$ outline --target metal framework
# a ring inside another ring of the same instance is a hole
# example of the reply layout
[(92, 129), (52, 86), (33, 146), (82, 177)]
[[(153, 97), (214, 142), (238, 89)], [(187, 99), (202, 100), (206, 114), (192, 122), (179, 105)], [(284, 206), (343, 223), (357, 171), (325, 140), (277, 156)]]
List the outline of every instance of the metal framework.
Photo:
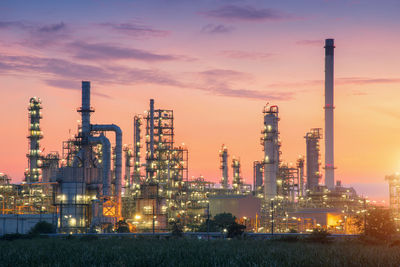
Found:
[(27, 154), (28, 162), (28, 169), (25, 174), (25, 181), (29, 183), (34, 182), (39, 182), (41, 174), (40, 168), (41, 164), (41, 158), (40, 141), (43, 137), (42, 132), (40, 128), (40, 120), (42, 117), (41, 111), (42, 107), (40, 98), (34, 97), (30, 99), (28, 108), (29, 114), (29, 134), (27, 138), (29, 139), (29, 153)]
[(320, 180), (322, 176), (320, 172), (320, 167), (321, 163), (320, 156), (320, 139), (322, 139), (322, 128), (313, 128), (305, 135), (306, 143), (306, 155), (307, 177), (307, 190), (315, 190), (318, 186)]
[(226, 146), (224, 145), (222, 145), (220, 152), (219, 150), (220, 162), (220, 167), (222, 174), (221, 182), (222, 188), (227, 189), (228, 187), (228, 150)]

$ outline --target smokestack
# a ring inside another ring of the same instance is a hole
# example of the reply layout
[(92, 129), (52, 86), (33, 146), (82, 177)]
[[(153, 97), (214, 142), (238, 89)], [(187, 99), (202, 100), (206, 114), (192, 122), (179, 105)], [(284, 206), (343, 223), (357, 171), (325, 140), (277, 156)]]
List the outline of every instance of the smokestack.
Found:
[(88, 81), (82, 81), (82, 107), (77, 111), (81, 112), (82, 122), (82, 133), (83, 137), (88, 137), (90, 133), (91, 129), (90, 128), (90, 114), (92, 111), (90, 107), (90, 82)]
[(325, 184), (328, 189), (334, 189), (334, 47), (334, 39), (326, 39), (325, 42), (325, 108)]

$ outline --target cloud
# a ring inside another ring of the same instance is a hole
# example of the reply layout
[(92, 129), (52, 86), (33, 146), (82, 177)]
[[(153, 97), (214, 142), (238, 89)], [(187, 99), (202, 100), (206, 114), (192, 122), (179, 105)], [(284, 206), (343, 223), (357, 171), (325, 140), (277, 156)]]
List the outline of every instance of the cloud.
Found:
[(219, 85), (223, 84), (223, 87), (227, 87), (234, 82), (240, 81), (244, 81), (248, 82), (252, 81), (253, 77), (250, 74), (233, 70), (225, 69), (211, 69), (206, 71), (198, 72), (197, 74), (200, 78), (208, 84)]
[(293, 18), (293, 16), (285, 13), (281, 11), (269, 8), (256, 8), (248, 5), (246, 6), (230, 5), (226, 5), (215, 9), (211, 10), (201, 13), (204, 15), (210, 17), (218, 18), (226, 20), (237, 21), (273, 21), (284, 20)]
[(128, 35), (132, 37), (164, 37), (170, 34), (170, 32), (168, 31), (155, 29), (151, 27), (143, 25), (130, 23), (112, 23), (109, 22), (105, 23), (101, 23), (100, 25), (111, 29), (117, 32)]
[(14, 28), (25, 29), (29, 27), (24, 22), (20, 21), (0, 21), (0, 29)]
[[(70, 90), (81, 90), (81, 82), (78, 80), (74, 80), (56, 79), (51, 79), (47, 80), (44, 80), (44, 82), (48, 85), (52, 87), (65, 89)], [(106, 94), (96, 92), (92, 90), (91, 94), (96, 95), (105, 98), (112, 99), (112, 97)]]
[(380, 106), (382, 107), (373, 106), (369, 109), (376, 111), (374, 112), (380, 113), (393, 118), (397, 120), (400, 120), (400, 113), (396, 110), (398, 109), (389, 109), (391, 108)]
[(34, 73), (52, 85), (56, 85), (65, 88), (71, 88), (72, 84), (59, 81), (62, 80), (94, 80), (101, 83), (112, 84), (154, 84), (168, 86), (182, 87), (182, 84), (166, 73), (158, 70), (131, 68), (109, 64), (96, 66), (85, 64), (75, 63), (67, 60), (51, 58), (20, 56), (12, 56), (0, 55), (0, 73), (15, 74), (17, 75), (21, 73), (25, 75), (28, 73)]
[[(340, 77), (335, 79), (335, 85), (356, 85), (377, 84), (387, 84), (400, 83), (400, 78), (383, 78), (363, 77)], [(320, 87), (324, 86), (324, 80), (304, 80), (306, 81), (290, 82), (279, 82), (267, 85), (268, 87), (273, 88), (296, 87), (301, 87), (320, 86)], [(362, 95), (366, 93), (360, 92), (355, 92), (354, 95)]]
[[(248, 74), (232, 70), (222, 69), (213, 69), (191, 74), (201, 79), (190, 79), (190, 83), (182, 80), (183, 74), (178, 75), (174, 75), (155, 69), (141, 69), (115, 65), (116, 64), (92, 65), (77, 63), (62, 59), (25, 56), (9, 56), (0, 54), (0, 74), (7, 75), (24, 75), (33, 74), (42, 79), (43, 82), (53, 87), (65, 89), (80, 89), (79, 81), (84, 80), (90, 80), (109, 85), (118, 84), (128, 85), (139, 84), (150, 84), (162, 86), (174, 87), (189, 90), (193, 89), (203, 91), (212, 95), (243, 98), (255, 100), (291, 100), (295, 94), (291, 92), (282, 92), (278, 90), (266, 91), (253, 90), (245, 88), (234, 89), (233, 82), (243, 82), (251, 81), (252, 76)], [(109, 96), (99, 93), (99, 96), (107, 97)]]
[(322, 40), (299, 40), (301, 41), (297, 41), (296, 44), (299, 45), (314, 46), (318, 46), (323, 47), (324, 43), (324, 41)]
[(68, 51), (72, 52), (76, 58), (86, 59), (91, 60), (109, 60), (130, 59), (149, 62), (169, 61), (176, 60), (191, 60), (187, 57), (183, 56), (173, 55), (159, 54), (143, 50), (132, 48), (126, 48), (113, 45), (109, 44), (97, 43), (91, 44), (84, 42), (78, 41), (80, 42), (74, 42), (67, 45)]
[(202, 80), (202, 83), (195, 88), (201, 90), (202, 90), (214, 95), (221, 96), (244, 98), (254, 100), (283, 100), (291, 100), (294, 96), (294, 92), (283, 92), (276, 90), (271, 91), (246, 89), (245, 88), (235, 89), (234, 82), (246, 82), (246, 84), (250, 84), (253, 78), (250, 74), (233, 70), (221, 69), (212, 69), (205, 71), (199, 72), (198, 74)]
[(64, 41), (69, 35), (69, 30), (67, 26), (64, 22), (61, 22), (53, 24), (41, 24), (33, 22), (25, 21), (0, 21), (0, 29), (7, 30), (12, 30), (12, 32), (20, 31), (26, 35), (25, 38), (20, 38), (21, 40), (16, 42), (24, 46), (33, 47), (37, 47), (42, 48), (45, 46), (52, 45), (57, 43), (61, 40)]
[(263, 91), (244, 89), (232, 89), (228, 87), (218, 86), (216, 87), (210, 87), (209, 90), (212, 93), (216, 95), (222, 96), (226, 96), (244, 98), (255, 100), (266, 100), (285, 101), (292, 100), (294, 97), (294, 92), (287, 92), (267, 91)]
[(261, 60), (269, 58), (274, 55), (270, 53), (268, 53), (250, 52), (234, 50), (225, 50), (220, 52), (220, 54), (228, 58), (239, 59)]
[(228, 26), (220, 24), (208, 24), (204, 26), (203, 26), (201, 30), (202, 33), (218, 34), (229, 33), (233, 31), (234, 29), (234, 27), (232, 26)]
[(273, 88), (282, 88), (295, 87), (293, 88), (300, 87), (321, 86), (323, 86), (324, 81), (322, 80), (304, 80), (306, 81), (290, 82), (278, 82), (266, 85), (268, 86), (266, 87)]
[(63, 22), (61, 22), (53, 24), (40, 24), (32, 22), (24, 21), (0, 21), (0, 29), (8, 29), (12, 28), (27, 31), (32, 34), (54, 33), (60, 32), (65, 30), (67, 29), (67, 25)]
[(52, 24), (43, 26), (38, 28), (37, 31), (43, 33), (52, 33), (62, 31), (66, 29), (66, 26), (64, 22), (61, 22), (57, 24)]
[(336, 81), (337, 84), (345, 84), (343, 85), (351, 84), (356, 85), (375, 84), (383, 84), (400, 83), (400, 78), (377, 78), (359, 77), (346, 77), (342, 78), (337, 78)]

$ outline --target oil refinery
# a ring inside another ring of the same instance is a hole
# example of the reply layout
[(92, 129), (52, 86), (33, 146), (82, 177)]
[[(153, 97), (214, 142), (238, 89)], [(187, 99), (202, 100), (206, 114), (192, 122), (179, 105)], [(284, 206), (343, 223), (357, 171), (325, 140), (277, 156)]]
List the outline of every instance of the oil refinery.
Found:
[[(122, 144), (123, 129), (111, 122), (94, 122), (90, 119), (94, 109), (91, 105), (91, 85), (89, 81), (82, 81), (82, 106), (77, 110), (82, 116), (74, 137), (62, 142), (62, 153), (52, 152), (44, 155), (39, 142), (46, 136), (41, 130), (42, 110), (46, 102), (34, 96), (30, 99), (28, 107), (29, 125), (29, 150), (27, 154), (28, 164), (24, 182), (14, 185), (6, 174), (0, 174), (1, 216), (3, 223), (0, 233), (17, 231), (26, 232), (38, 221), (45, 220), (56, 225), (58, 233), (97, 233), (112, 232), (121, 219), (128, 223), (132, 232), (169, 232), (173, 223), (180, 223), (187, 232), (193, 231), (206, 220), (207, 216), (225, 212), (232, 213), (239, 221), (247, 226), (246, 231), (260, 233), (297, 231), (303, 233), (319, 227), (334, 233), (345, 234), (357, 233), (352, 223), (354, 217), (366, 212), (368, 200), (358, 195), (354, 189), (345, 187), (335, 177), (334, 145), (334, 39), (325, 39), (325, 129), (310, 126), (310, 131), (304, 134), (306, 156), (299, 156), (294, 166), (282, 161), (280, 134), (279, 130), (280, 112), (278, 105), (265, 105), (259, 115), (261, 128), (260, 147), (263, 151), (263, 158), (253, 160), (253, 184), (246, 184), (242, 176), (240, 157), (233, 157), (228, 147), (222, 144), (219, 151), (220, 165), (220, 183), (212, 182), (203, 177), (188, 179), (189, 152), (187, 147), (176, 145), (175, 138), (174, 112), (157, 106), (157, 102), (151, 98), (147, 112), (126, 118), (132, 119), (134, 137), (131, 144)], [(398, 186), (394, 183), (400, 183), (400, 176), (387, 177), (391, 184), (393, 198), (399, 198)], [(320, 152), (321, 138), (325, 141), (325, 163), (322, 169)], [(399, 201), (393, 203), (400, 213)]]

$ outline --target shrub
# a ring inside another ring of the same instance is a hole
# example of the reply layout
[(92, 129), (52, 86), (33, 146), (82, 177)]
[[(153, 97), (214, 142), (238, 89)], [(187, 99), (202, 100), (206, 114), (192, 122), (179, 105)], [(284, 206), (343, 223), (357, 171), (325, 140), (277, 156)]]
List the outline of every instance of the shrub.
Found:
[(177, 237), (182, 237), (183, 235), (183, 229), (182, 225), (178, 222), (175, 221), (171, 223), (172, 229), (171, 234), (172, 232), (172, 236)]
[(307, 237), (307, 241), (313, 242), (324, 243), (328, 243), (332, 241), (331, 237), (330, 239), (330, 234), (327, 230), (323, 229), (315, 228), (312, 233)]
[(126, 221), (121, 220), (117, 222), (116, 227), (116, 232), (119, 233), (129, 233), (130, 231), (128, 223), (124, 222)]
[(34, 225), (29, 232), (29, 234), (37, 235), (40, 234), (48, 234), (55, 233), (56, 231), (55, 226), (52, 224), (45, 221), (40, 221)]
[(369, 210), (366, 218), (365, 235), (368, 237), (372, 237), (384, 241), (389, 241), (396, 231), (394, 222), (390, 212), (390, 210), (376, 207), (373, 209)]
[(228, 238), (232, 238), (236, 237), (241, 236), (246, 228), (246, 226), (239, 224), (238, 224), (235, 222), (234, 222), (230, 224), (227, 229), (227, 236)]

